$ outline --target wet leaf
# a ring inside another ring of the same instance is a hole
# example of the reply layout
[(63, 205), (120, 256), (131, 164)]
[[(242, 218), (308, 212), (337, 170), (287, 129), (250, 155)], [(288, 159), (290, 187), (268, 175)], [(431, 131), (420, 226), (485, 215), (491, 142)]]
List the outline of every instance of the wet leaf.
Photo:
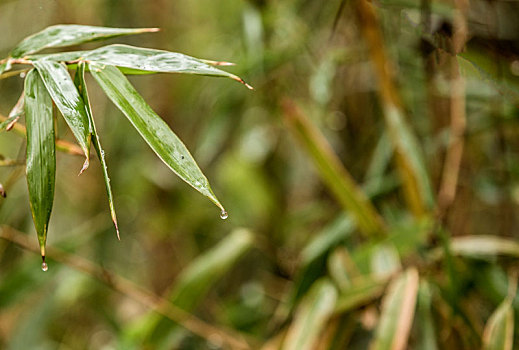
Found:
[(416, 269), (410, 268), (392, 281), (383, 300), (381, 317), (376, 332), (375, 338), (370, 347), (371, 350), (402, 350), (406, 348), (409, 334), (413, 321), (414, 314), (419, 282), (419, 276)]
[(514, 334), (514, 311), (511, 299), (507, 297), (499, 306), (490, 317), (486, 325), (483, 336), (483, 350), (513, 350)]
[(107, 39), (120, 36), (144, 33), (147, 32), (157, 32), (158, 28), (133, 28), (129, 29), (123, 28), (113, 28), (78, 25), (56, 25), (49, 27), (22, 40), (11, 52), (10, 56), (14, 58), (20, 58), (26, 55), (40, 51), (46, 48), (56, 48), (69, 46), (94, 41)]
[(49, 55), (36, 55), (28, 58), (35, 60), (50, 60), (62, 62), (73, 62), (78, 60), (82, 60), (103, 65), (108, 65), (117, 66), (125, 74), (177, 73), (202, 75), (220, 77), (227, 77), (242, 83), (249, 87), (240, 77), (217, 68), (205, 61), (179, 53), (172, 52), (161, 50), (136, 47), (125, 45), (116, 44), (103, 47), (89, 51), (81, 51), (61, 53)]
[(87, 88), (84, 78), (86, 64), (82, 62), (79, 63), (74, 82), (82, 98), (85, 105), (86, 111), (88, 117), (93, 144), (101, 164), (106, 189), (108, 198), (111, 216), (116, 230), (117, 236), (120, 240), (120, 238), (112, 191), (104, 151), (102, 148), (93, 117), (90, 105)]
[(282, 347), (283, 350), (302, 350), (313, 349), (322, 331), (333, 313), (337, 297), (337, 291), (331, 282), (325, 279), (315, 283), (298, 308), (293, 321), (289, 329), (285, 340)]
[(54, 196), (56, 163), (55, 150), (55, 141), (53, 111), (52, 101), (38, 72), (33, 69), (27, 75), (25, 82), (25, 107), (27, 138), (27, 156), (26, 167), (29, 196), (32, 214), (41, 250), (41, 255), (45, 257), (45, 247), (48, 229), (48, 225), (52, 209)]
[(167, 166), (188, 184), (207, 197), (223, 211), (223, 207), (214, 194), (208, 181), (183, 143), (168, 126), (151, 108), (117, 68), (109, 65), (103, 66), (95, 64), (90, 64), (90, 71), (101, 87), (112, 101), (125, 115), (152, 149)]
[(40, 74), (45, 85), (54, 102), (62, 114), (77, 140), (86, 158), (83, 167), (80, 172), (81, 173), (89, 167), (90, 131), (89, 122), (85, 105), (65, 66), (59, 63), (51, 61), (37, 61), (33, 64)]

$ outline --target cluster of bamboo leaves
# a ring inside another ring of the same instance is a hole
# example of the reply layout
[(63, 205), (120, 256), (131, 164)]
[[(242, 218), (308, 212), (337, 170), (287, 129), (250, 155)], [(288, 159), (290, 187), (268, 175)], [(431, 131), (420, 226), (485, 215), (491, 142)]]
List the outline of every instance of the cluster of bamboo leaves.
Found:
[[(152, 109), (126, 78), (124, 74), (180, 73), (227, 77), (246, 84), (238, 77), (215, 67), (229, 63), (202, 60), (178, 53), (123, 45), (109, 45), (94, 50), (44, 54), (36, 54), (45, 49), (66, 47), (120, 36), (158, 31), (154, 28), (127, 29), (76, 25), (55, 25), (47, 28), (21, 41), (0, 64), (0, 74), (10, 70), (15, 63), (33, 66), (20, 72), (25, 78), (24, 90), (8, 118), (0, 124), (0, 130), (10, 130), (23, 113), (26, 121), (27, 139), (26, 173), (31, 209), (45, 268), (45, 248), (54, 196), (56, 165), (56, 145), (53, 104), (57, 107), (71, 130), (85, 157), (80, 174), (88, 168), (90, 163), (90, 149), (92, 142), (102, 167), (112, 219), (119, 238), (119, 232), (105, 156), (96, 129), (85, 82), (85, 72), (90, 72), (107, 96), (121, 111), (162, 161), (183, 180), (212, 201), (221, 209), (223, 218), (227, 215), (224, 208), (214, 194), (208, 181), (183, 143), (168, 126)], [(69, 69), (75, 69), (74, 80), (69, 73)]]

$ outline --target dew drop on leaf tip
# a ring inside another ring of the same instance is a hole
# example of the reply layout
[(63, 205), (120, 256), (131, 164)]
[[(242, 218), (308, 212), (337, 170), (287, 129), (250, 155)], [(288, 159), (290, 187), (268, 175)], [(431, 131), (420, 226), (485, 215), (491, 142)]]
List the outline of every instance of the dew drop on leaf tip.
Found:
[(220, 216), (220, 218), (224, 220), (228, 218), (228, 213), (224, 210), (222, 210)]
[(42, 271), (46, 272), (48, 270), (48, 266), (46, 262), (43, 262), (41, 266), (42, 270)]

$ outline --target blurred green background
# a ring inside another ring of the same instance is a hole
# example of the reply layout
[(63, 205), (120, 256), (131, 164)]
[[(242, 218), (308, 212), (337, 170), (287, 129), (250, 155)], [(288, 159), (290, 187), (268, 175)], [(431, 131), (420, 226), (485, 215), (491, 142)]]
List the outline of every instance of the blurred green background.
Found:
[[(438, 349), (512, 348), (515, 336), (513, 318), (519, 307), (515, 289), (518, 266), (519, 142), (519, 4), (512, 1), (446, 1), (399, 1), (285, 0), (174, 1), (162, 0), (0, 0), (0, 57), (4, 57), (23, 38), (52, 24), (82, 24), (121, 27), (161, 27), (161, 32), (120, 38), (109, 41), (179, 52), (196, 57), (237, 63), (224, 69), (238, 75), (256, 88), (252, 92), (229, 79), (165, 74), (129, 77), (139, 92), (187, 145), (230, 215), (222, 221), (217, 208), (169, 171), (88, 75), (94, 115), (107, 158), (122, 237), (118, 242), (111, 222), (99, 163), (94, 160), (87, 172), (77, 177), (83, 158), (59, 152), (55, 200), (47, 244), (60, 250), (48, 254), (49, 272), (41, 272), (39, 256), (6, 239), (0, 239), (0, 349), (216, 349), (221, 348), (280, 349)], [(0, 181), (9, 195), (0, 201), (2, 238), (9, 233), (36, 243), (23, 167), (1, 166)], [(195, 315), (207, 328), (192, 328), (178, 310), (171, 315), (176, 324), (152, 312), (150, 304), (167, 313), (157, 300), (143, 306), (143, 297), (131, 293), (140, 287)], [(23, 78), (0, 79), (0, 114), (7, 115), (22, 90)], [(453, 199), (438, 197), (449, 173), (449, 150), (463, 144)], [(24, 159), (25, 140), (16, 134), (1, 132), (0, 154), (7, 159)], [(371, 197), (375, 217), (355, 206), (358, 198), (348, 192), (350, 175), (360, 199)], [(74, 262), (85, 258), (109, 273), (96, 277), (78, 270)], [(74, 140), (62, 119), (57, 124), (59, 139)], [(364, 214), (376, 229), (372, 232), (354, 224)], [(106, 276), (119, 276), (133, 283), (114, 286)], [(408, 193), (414, 178), (419, 205)], [(391, 103), (395, 103), (398, 123), (391, 125)], [(335, 154), (346, 170), (334, 167)], [(384, 46), (374, 45), (378, 34)], [(80, 48), (98, 48), (98, 42)]]

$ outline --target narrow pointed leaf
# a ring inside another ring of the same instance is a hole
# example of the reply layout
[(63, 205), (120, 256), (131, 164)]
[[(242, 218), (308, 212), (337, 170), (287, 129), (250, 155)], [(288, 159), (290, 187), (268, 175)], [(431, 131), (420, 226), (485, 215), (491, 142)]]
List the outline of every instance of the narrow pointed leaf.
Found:
[(427, 280), (420, 283), (418, 295), (417, 320), (417, 324), (420, 330), (417, 347), (418, 350), (438, 350), (437, 339), (432, 312), (431, 310), (432, 306), (432, 290)]
[(17, 45), (11, 52), (11, 57), (15, 58), (19, 58), (29, 54), (34, 53), (46, 48), (54, 48), (70, 46), (88, 42), (116, 37), (126, 35), (138, 34), (148, 32), (157, 32), (158, 28), (114, 28), (90, 26), (78, 25), (55, 25), (47, 28), (26, 38)]
[(402, 350), (407, 348), (407, 343), (410, 331), (413, 321), (419, 282), (419, 277), (416, 269), (411, 268), (396, 278), (388, 287), (388, 291), (383, 300), (382, 311), (381, 317), (376, 332), (375, 338), (370, 347), (371, 350)]
[(344, 313), (364, 305), (379, 297), (383, 293), (387, 283), (387, 279), (378, 279), (371, 277), (360, 277), (353, 281), (351, 286), (342, 290), (338, 298), (335, 311), (338, 313)]
[(17, 102), (9, 114), (8, 118), (0, 123), (0, 132), (6, 130), (6, 131), (10, 131), (12, 129), (23, 113), (24, 109), (24, 93), (23, 91)]
[(84, 75), (86, 64), (82, 61), (78, 66), (75, 77), (75, 84), (82, 98), (86, 108), (86, 112), (89, 120), (90, 130), (92, 137), (93, 144), (101, 164), (106, 189), (109, 203), (110, 212), (116, 231), (118, 239), (120, 238), (112, 191), (104, 151), (102, 148), (93, 117), (90, 105), (86, 84), (84, 79)]
[(90, 64), (90, 71), (101, 87), (112, 101), (126, 116), (144, 139), (164, 163), (182, 179), (217, 205), (223, 211), (225, 210), (212, 191), (208, 181), (183, 143), (168, 126), (151, 108), (129, 82), (126, 78), (116, 67), (108, 65), (104, 66), (94, 64)]
[(29, 196), (32, 214), (40, 246), (42, 256), (45, 256), (45, 247), (49, 221), (52, 209), (54, 196), (56, 163), (55, 154), (55, 138), (52, 101), (37, 70), (31, 70), (28, 74), (25, 81), (25, 106), (27, 137), (27, 155), (26, 168)]
[(83, 60), (104, 65), (111, 65), (119, 67), (122, 72), (126, 74), (174, 73), (191, 74), (230, 78), (244, 84), (251, 89), (240, 77), (217, 68), (206, 61), (179, 53), (153, 49), (136, 47), (125, 45), (116, 44), (103, 47), (89, 51), (81, 51), (69, 52), (47, 55), (40, 55), (30, 56), (29, 59), (34, 60), (50, 60), (62, 62), (74, 62), (79, 60)]
[(80, 174), (89, 166), (90, 132), (89, 122), (85, 105), (65, 66), (59, 63), (51, 61), (37, 61), (33, 64), (40, 74), (50, 95), (72, 131), (85, 155), (86, 159)]
[(514, 311), (511, 298), (507, 297), (494, 312), (489, 319), (486, 325), (483, 336), (483, 350), (513, 350), (514, 334)]
[[(196, 308), (214, 285), (219, 280), (232, 268), (247, 251), (251, 249), (254, 243), (254, 237), (252, 233), (245, 229), (237, 229), (230, 234), (213, 248), (199, 256), (183, 270), (175, 281), (172, 288), (168, 294), (168, 299), (175, 305), (187, 311), (190, 311)], [(150, 312), (137, 321), (137, 326), (130, 331), (130, 336), (138, 339), (151, 341), (155, 344), (161, 343), (166, 333), (171, 333), (174, 328), (173, 323), (157, 313)]]
[(327, 280), (323, 280), (315, 283), (296, 311), (295, 317), (289, 329), (285, 340), (281, 349), (286, 350), (305, 350), (314, 349), (317, 341), (326, 324), (332, 315), (337, 298), (337, 291), (331, 282)]

